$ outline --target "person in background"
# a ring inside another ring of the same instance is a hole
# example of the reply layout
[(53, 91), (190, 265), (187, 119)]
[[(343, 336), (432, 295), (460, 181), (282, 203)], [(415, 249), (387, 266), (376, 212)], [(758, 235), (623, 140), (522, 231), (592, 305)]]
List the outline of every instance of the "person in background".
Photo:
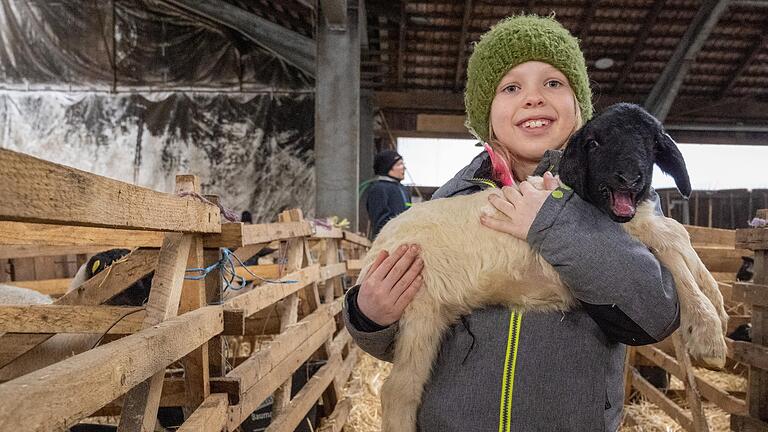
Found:
[(405, 167), (402, 156), (394, 150), (383, 150), (376, 155), (374, 161), (374, 172), (376, 176), (371, 182), (367, 189), (366, 207), (372, 227), (371, 238), (375, 238), (386, 223), (411, 206), (411, 196), (407, 189), (400, 183), (405, 177)]
[(250, 211), (247, 210), (243, 210), (245, 211), (242, 211), (240, 219), (241, 219), (241, 222), (251, 224), (253, 223), (252, 215)]

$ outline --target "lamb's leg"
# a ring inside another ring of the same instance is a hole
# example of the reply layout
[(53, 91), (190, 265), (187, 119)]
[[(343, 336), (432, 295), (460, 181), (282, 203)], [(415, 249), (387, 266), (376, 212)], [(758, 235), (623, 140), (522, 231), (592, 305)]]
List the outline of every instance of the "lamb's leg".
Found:
[(723, 332), (727, 332), (727, 323), (729, 317), (725, 309), (723, 297), (717, 282), (708, 270), (698, 255), (690, 244), (690, 238), (687, 232), (683, 226), (673, 219), (665, 218), (665, 223), (669, 226), (670, 230), (677, 232), (681, 242), (689, 246), (679, 251), (691, 272), (699, 288), (712, 304), (717, 312), (720, 319)]
[[(711, 276), (698, 258), (683, 227), (674, 220), (653, 215), (650, 211), (639, 211), (635, 219), (623, 226), (629, 233), (651, 248), (659, 261), (672, 273), (676, 286), (681, 306), (681, 332), (690, 352), (695, 358), (700, 358), (709, 365), (720, 367), (724, 366), (726, 349), (721, 314), (718, 309), (722, 309), (722, 297), (718, 291), (712, 293), (712, 286), (707, 283), (706, 275)], [(710, 296), (702, 292), (702, 286)], [(709, 296), (714, 298), (715, 302), (709, 301)]]
[(420, 405), (424, 386), (429, 378), (440, 344), (442, 335), (450, 321), (450, 317), (436, 305), (427, 303), (433, 300), (424, 296), (413, 303), (401, 320), (394, 355), (394, 362), (391, 373), (382, 388), (381, 398), (382, 406), (382, 432), (416, 432), (417, 412)]

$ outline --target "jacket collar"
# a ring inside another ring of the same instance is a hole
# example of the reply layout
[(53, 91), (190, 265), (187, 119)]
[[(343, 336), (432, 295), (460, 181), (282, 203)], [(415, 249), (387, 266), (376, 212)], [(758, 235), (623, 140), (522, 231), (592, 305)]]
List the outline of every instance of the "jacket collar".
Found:
[(396, 183), (400, 184), (401, 182), (398, 180), (394, 178), (387, 176), (383, 175), (379, 175), (373, 178), (374, 181), (384, 181), (389, 182)]
[[(485, 188), (478, 179), (492, 180), (490, 178), (492, 170), (490, 158), (487, 152), (484, 151), (479, 154), (465, 167), (461, 170), (450, 180), (442, 186), (433, 194), (432, 199), (441, 198), (464, 194), (472, 193)], [(547, 170), (556, 175), (562, 154), (561, 150), (547, 150), (535, 170), (534, 175), (543, 175)]]

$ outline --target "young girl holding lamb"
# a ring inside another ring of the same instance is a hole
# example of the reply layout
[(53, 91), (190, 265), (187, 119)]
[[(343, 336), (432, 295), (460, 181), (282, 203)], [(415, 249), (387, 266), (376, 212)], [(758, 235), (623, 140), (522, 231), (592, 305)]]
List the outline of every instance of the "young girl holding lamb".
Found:
[[(670, 335), (680, 324), (680, 308), (672, 277), (647, 248), (624, 231), (621, 226), (574, 194), (552, 193), (559, 184), (551, 174), (557, 170), (559, 154), (570, 137), (592, 114), (591, 95), (584, 58), (576, 39), (554, 19), (522, 15), (503, 20), (482, 37), (469, 60), (465, 101), (469, 129), (493, 150), (480, 154), (435, 193), (433, 199), (475, 193), (494, 184), (505, 184), (489, 155), (494, 153), (510, 166), (519, 190), (504, 187), (504, 198), (492, 195), (489, 203), (507, 217), (484, 217), (480, 222), (499, 236), (512, 236), (526, 241), (568, 283), (577, 304), (566, 310), (528, 311), (524, 313), (501, 306), (484, 307), (462, 316), (459, 322), (443, 332), (437, 356), (421, 397), (415, 423), (421, 432), (480, 431), (616, 431), (620, 425), (623, 400), (623, 368), (626, 345), (652, 344)], [(345, 324), (359, 346), (377, 358), (391, 361), (400, 318), (423, 284), (422, 274), (424, 264), (419, 257), (419, 245), (409, 244), (392, 253), (380, 252), (361, 284), (348, 291), (344, 309)], [(525, 181), (529, 175), (543, 175), (546, 190), (538, 190)]]

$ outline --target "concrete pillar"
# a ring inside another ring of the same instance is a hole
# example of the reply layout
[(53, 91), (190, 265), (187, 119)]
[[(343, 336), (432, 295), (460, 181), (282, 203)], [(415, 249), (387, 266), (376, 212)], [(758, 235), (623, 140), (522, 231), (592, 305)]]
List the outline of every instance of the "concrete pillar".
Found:
[(359, 179), (360, 101), (360, 49), (357, 0), (348, 0), (348, 23), (344, 31), (330, 30), (321, 10), (317, 15), (317, 56), (315, 116), (316, 204), (316, 214), (319, 218), (334, 215), (349, 219), (353, 230), (358, 229), (358, 201), (357, 190)]
[[(361, 90), (360, 99), (360, 134), (359, 157), (359, 176), (360, 182), (367, 180), (373, 177), (373, 164), (375, 152), (374, 133), (374, 117), (375, 113), (374, 96), (372, 90)], [(365, 202), (361, 200), (359, 207), (359, 231), (366, 232), (368, 224), (368, 216), (365, 207)]]

